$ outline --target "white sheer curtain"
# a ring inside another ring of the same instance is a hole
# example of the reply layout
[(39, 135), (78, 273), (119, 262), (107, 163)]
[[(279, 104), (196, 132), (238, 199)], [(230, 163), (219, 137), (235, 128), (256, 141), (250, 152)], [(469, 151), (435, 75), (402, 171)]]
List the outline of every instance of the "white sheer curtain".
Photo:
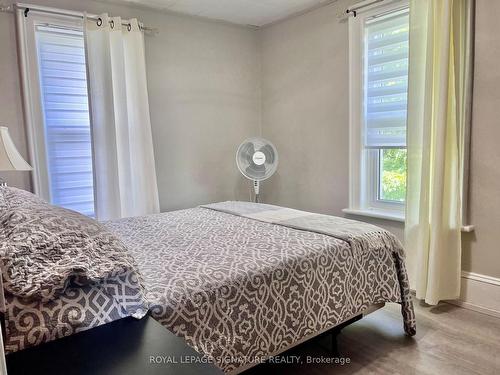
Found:
[(143, 34), (136, 19), (127, 20), (127, 25), (122, 25), (121, 17), (109, 17), (104, 13), (98, 21), (85, 19), (85, 33), (92, 125), (94, 161), (96, 214), (98, 220), (104, 220), (155, 213), (159, 212), (159, 202), (151, 130), (147, 89)]

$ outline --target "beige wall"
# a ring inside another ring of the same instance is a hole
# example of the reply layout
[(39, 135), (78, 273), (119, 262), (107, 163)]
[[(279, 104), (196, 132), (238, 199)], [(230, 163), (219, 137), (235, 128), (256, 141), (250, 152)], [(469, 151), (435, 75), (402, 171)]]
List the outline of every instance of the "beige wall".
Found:
[(162, 40), (156, 40), (156, 46), (149, 45), (147, 49), (149, 88), (155, 151), (157, 159), (158, 181), (162, 210), (190, 207), (201, 203), (232, 199), (248, 199), (249, 186), (242, 178), (235, 165), (235, 149), (244, 139), (257, 133), (260, 128), (260, 56), (257, 35), (253, 30), (202, 21), (190, 18), (167, 17), (161, 32)]
[(475, 233), (464, 235), (463, 268), (468, 271), (500, 277), (500, 101), (500, 71), (498, 67), (500, 60), (500, 26), (498, 19), (500, 12), (500, 1), (476, 0), (476, 29), (474, 95), (472, 133), (470, 189), (470, 222), (476, 225)]
[[(221, 200), (248, 198), (249, 187), (242, 179), (234, 165), (234, 153), (238, 144), (245, 138), (258, 133), (260, 126), (260, 53), (257, 33), (252, 29), (199, 19), (91, 1), (31, 0), (31, 3), (75, 10), (86, 10), (94, 13), (107, 12), (124, 17), (136, 17), (149, 26), (158, 28), (159, 34), (155, 36), (146, 36), (146, 55), (150, 108), (161, 208), (165, 210), (188, 207), (203, 203)], [(10, 14), (0, 13), (0, 111), (0, 124), (7, 125), (22, 153), (26, 156), (26, 143), (22, 117), (21, 98), (15, 39), (14, 16)], [(3, 173), (10, 185), (30, 189), (28, 173)]]
[(322, 8), (260, 31), (262, 50), (262, 112), (263, 134), (273, 142), (279, 150), (280, 162), (278, 172), (262, 187), (265, 198), (276, 203), (321, 212), (340, 214), (348, 199), (348, 189), (346, 183), (348, 179), (348, 82), (347, 25), (336, 21), (336, 14), (341, 4)]
[[(352, 0), (340, 0), (333, 4), (260, 30), (262, 49), (262, 96), (263, 100), (262, 123), (264, 135), (275, 143), (280, 153), (280, 165), (278, 173), (263, 187), (266, 200), (279, 204), (314, 211), (341, 215), (341, 209), (348, 206), (348, 44), (347, 23), (338, 21), (336, 17)], [(500, 72), (497, 66), (500, 59), (500, 26), (496, 20), (500, 12), (500, 2), (477, 0), (476, 61), (473, 126), (472, 131), (471, 188), (471, 223), (476, 225), (476, 233), (464, 234), (463, 269), (469, 271), (500, 278), (500, 148), (498, 143), (500, 138)], [(402, 224), (385, 221), (366, 220), (385, 227), (402, 238), (404, 228)]]
[[(23, 119), (21, 93), (20, 89), (18, 61), (16, 52), (17, 46), (15, 36), (15, 28), (14, 17), (10, 14), (0, 13), (0, 55), (0, 125), (8, 127), (12, 139), (23, 156), (27, 159), (27, 151), (26, 138)], [(0, 177), (5, 179), (11, 185), (31, 190), (29, 172), (0, 172)]]

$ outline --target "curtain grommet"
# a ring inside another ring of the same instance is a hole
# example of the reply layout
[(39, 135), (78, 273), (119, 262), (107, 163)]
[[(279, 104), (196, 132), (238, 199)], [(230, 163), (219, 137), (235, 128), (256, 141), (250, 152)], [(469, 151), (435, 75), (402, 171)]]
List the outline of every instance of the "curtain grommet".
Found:
[(128, 31), (130, 32), (132, 28), (131, 23), (128, 23), (127, 28)]
[(98, 25), (96, 26), (102, 26), (102, 24), (103, 22), (101, 17), (100, 16), (97, 20), (96, 24)]
[(111, 29), (114, 29), (114, 20), (110, 20), (109, 22)]

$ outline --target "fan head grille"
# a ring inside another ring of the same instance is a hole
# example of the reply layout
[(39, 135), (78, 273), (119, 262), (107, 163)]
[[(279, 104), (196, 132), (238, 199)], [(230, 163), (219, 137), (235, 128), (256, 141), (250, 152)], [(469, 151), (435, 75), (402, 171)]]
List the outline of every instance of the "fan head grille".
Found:
[(278, 155), (275, 146), (269, 141), (262, 138), (258, 138), (250, 138), (241, 143), (236, 153), (236, 160), (238, 168), (243, 175), (250, 180), (261, 181), (271, 177), (276, 171), (278, 164)]

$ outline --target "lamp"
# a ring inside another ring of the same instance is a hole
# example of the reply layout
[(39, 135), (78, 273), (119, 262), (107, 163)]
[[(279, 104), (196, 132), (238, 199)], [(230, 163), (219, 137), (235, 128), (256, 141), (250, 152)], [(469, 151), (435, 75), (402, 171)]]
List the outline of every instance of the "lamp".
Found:
[[(33, 168), (25, 161), (16, 148), (9, 134), (8, 127), (0, 126), (0, 171), (29, 171)], [(6, 183), (0, 177), (0, 186), (6, 186)]]

